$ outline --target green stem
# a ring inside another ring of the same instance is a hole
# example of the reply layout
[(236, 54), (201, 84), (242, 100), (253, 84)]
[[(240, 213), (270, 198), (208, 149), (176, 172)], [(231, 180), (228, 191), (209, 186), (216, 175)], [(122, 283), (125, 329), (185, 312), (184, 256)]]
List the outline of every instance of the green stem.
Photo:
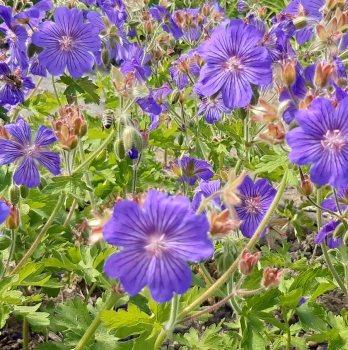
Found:
[[(325, 242), (321, 242), (321, 247), (323, 252), (324, 258), (327, 264), (329, 269), (343, 292), (347, 295), (347, 290), (342, 280), (333, 266), (327, 250), (327, 247)], [(322, 226), (322, 211), (320, 205), (322, 201), (322, 190), (320, 187), (317, 191), (317, 210), (316, 214), (317, 218), (317, 226), (318, 232), (319, 232)]]
[(168, 332), (172, 332), (175, 326), (178, 314), (179, 304), (179, 299), (180, 299), (178, 294), (174, 293), (174, 295), (171, 301), (171, 308), (169, 320), (166, 323), (165, 328)]
[(291, 344), (291, 333), (289, 325), (289, 321), (287, 315), (286, 307), (284, 307), (283, 306), (282, 311), (284, 322), (287, 327), (287, 339), (286, 350), (290, 350)]
[(85, 333), (74, 349), (75, 350), (82, 350), (86, 349), (86, 346), (91, 338), (92, 338), (95, 332), (101, 323), (100, 314), (101, 311), (109, 310), (112, 309), (115, 304), (120, 298), (122, 295), (118, 293), (112, 291), (110, 297), (106, 302), (103, 309), (102, 309), (86, 331)]
[(6, 272), (7, 271), (12, 260), (12, 257), (14, 252), (16, 236), (16, 230), (11, 230), (11, 237), (12, 241), (6, 266), (3, 270), (0, 277), (0, 281), (3, 278)]
[(65, 198), (65, 194), (61, 194), (59, 198), (56, 206), (52, 212), (46, 223), (37, 237), (34, 242), (26, 253), (18, 264), (10, 274), (11, 275), (13, 275), (17, 273), (27, 260), (32, 254), (40, 242), (41, 242), (42, 238), (47, 231), (53, 221), (58, 213), (63, 203)]
[(23, 319), (23, 350), (29, 350), (29, 324), (25, 316)]
[(90, 289), (87, 296), (86, 297), (85, 302), (83, 303), (88, 304), (89, 299), (91, 296), (93, 292), (97, 286), (96, 282), (95, 284), (94, 282)]
[[(279, 202), (286, 187), (288, 174), (286, 171), (279, 186), (277, 193), (271, 205), (256, 231), (252, 237), (249, 241), (245, 248), (251, 250), (258, 241), (261, 235), (269, 221)], [(230, 267), (213, 285), (191, 304), (183, 310), (183, 312), (179, 315), (179, 319), (181, 319), (207, 299), (215, 290), (222, 286), (223, 283), (231, 276), (233, 272), (237, 270), (239, 262), (241, 258), (241, 253)]]
[(77, 203), (77, 199), (75, 197), (74, 199), (71, 206), (67, 217), (64, 222), (63, 226), (67, 226), (67, 225), (70, 221), (76, 207)]
[[(83, 141), (79, 140), (79, 150), (82, 163), (83, 164), (86, 160), (82, 142)], [(93, 193), (93, 191), (88, 191), (91, 205), (93, 210), (95, 210), (97, 209)], [(86, 171), (84, 176), (87, 186), (91, 188), (91, 189), (93, 188), (92, 185), (88, 172)]]
[(55, 83), (54, 77), (52, 74), (52, 83), (55, 95), (57, 100), (60, 107), (62, 107), (62, 105), (57, 91)]
[(112, 139), (114, 135), (114, 132), (111, 132), (107, 138), (104, 141), (95, 151), (91, 153), (89, 157), (83, 161), (80, 165), (75, 168), (74, 173), (76, 173), (81, 170), (96, 158), (99, 154), (108, 144)]
[(243, 164), (243, 161), (240, 159), (238, 159), (238, 160), (235, 167), (235, 171), (236, 177), (240, 172), (241, 168)]

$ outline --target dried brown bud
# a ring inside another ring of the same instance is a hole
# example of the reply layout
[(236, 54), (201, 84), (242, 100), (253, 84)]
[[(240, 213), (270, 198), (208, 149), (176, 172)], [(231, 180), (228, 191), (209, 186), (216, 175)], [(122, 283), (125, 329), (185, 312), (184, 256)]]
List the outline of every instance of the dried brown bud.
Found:
[(297, 188), (300, 194), (307, 196), (308, 196), (313, 193), (314, 186), (310, 179), (308, 175), (304, 175), (301, 169), (300, 168), (300, 173), (301, 181), (298, 182), (298, 186)]
[(19, 212), (18, 208), (13, 205), (10, 205), (9, 207), (10, 209), (10, 213), (6, 219), (4, 224), (7, 229), (13, 230), (19, 227)]

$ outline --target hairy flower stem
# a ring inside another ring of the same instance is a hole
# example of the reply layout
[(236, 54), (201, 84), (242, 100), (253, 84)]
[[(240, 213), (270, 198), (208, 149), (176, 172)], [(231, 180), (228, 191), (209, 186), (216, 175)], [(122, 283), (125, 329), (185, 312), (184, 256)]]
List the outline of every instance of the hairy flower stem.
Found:
[(61, 108), (62, 106), (61, 101), (60, 101), (58, 93), (56, 88), (54, 76), (52, 74), (52, 84), (56, 98), (58, 103)]
[(172, 300), (171, 301), (171, 308), (169, 320), (166, 322), (165, 327), (165, 328), (168, 333), (172, 333), (176, 323), (179, 309), (179, 300), (180, 298), (178, 294), (174, 293), (174, 296)]
[[(245, 248), (251, 250), (256, 243), (259, 239), (264, 229), (268, 223), (279, 202), (286, 187), (287, 182), (288, 172), (286, 171), (279, 186), (277, 193), (272, 203), (263, 219), (252, 237), (249, 241)], [(231, 276), (233, 272), (237, 270), (239, 262), (241, 258), (241, 253), (227, 271), (205, 292), (191, 304), (183, 310), (183, 312), (179, 315), (179, 319), (181, 319), (207, 299), (214, 291), (221, 287), (226, 280)]]
[(76, 173), (81, 170), (83, 169), (98, 156), (109, 143), (112, 139), (114, 136), (115, 131), (113, 130), (100, 146), (93, 152), (92, 152), (88, 158), (83, 161), (82, 162), (80, 165), (75, 168), (74, 173)]
[(23, 350), (29, 350), (29, 324), (26, 317), (24, 317), (23, 320)]
[[(85, 155), (82, 142), (80, 139), (79, 144), (79, 150), (82, 163), (86, 161)], [(93, 191), (88, 191), (91, 205), (93, 210), (95, 210), (97, 209), (96, 204), (94, 198)], [(93, 188), (90, 179), (88, 172), (85, 172), (84, 178), (88, 187)]]
[(26, 253), (18, 264), (10, 274), (11, 275), (12, 275), (16, 274), (32, 254), (38, 245), (41, 241), (42, 238), (45, 234), (61, 208), (62, 205), (65, 199), (65, 194), (61, 194), (59, 198), (56, 206), (53, 210), (50, 217), (48, 219), (41, 231), (37, 237), (34, 242)]
[(1, 281), (6, 272), (7, 271), (12, 260), (13, 255), (15, 246), (16, 234), (16, 230), (11, 230), (11, 239), (12, 241), (10, 249), (9, 254), (5, 268), (2, 271), (0, 278)]
[[(347, 295), (347, 291), (346, 287), (331, 262), (327, 249), (326, 243), (322, 241), (321, 246), (323, 252), (324, 258), (327, 264), (330, 271), (343, 292)], [(320, 187), (317, 191), (317, 209), (316, 213), (317, 217), (317, 224), (318, 232), (319, 232), (322, 226), (322, 210), (320, 206), (320, 205), (322, 201), (322, 190)]]
[(112, 309), (115, 304), (120, 298), (122, 294), (112, 291), (110, 296), (108, 300), (106, 302), (102, 310), (100, 310), (98, 315), (97, 316), (93, 321), (83, 336), (74, 349), (75, 350), (82, 350), (86, 349), (86, 346), (91, 338), (92, 338), (95, 332), (101, 323), (100, 314), (101, 311), (109, 310)]
[(285, 305), (282, 309), (282, 311), (284, 322), (287, 328), (287, 339), (286, 350), (290, 350), (291, 344), (291, 333), (290, 329), (289, 320), (287, 316), (287, 311)]
[(63, 224), (63, 226), (66, 226), (69, 222), (70, 221), (76, 207), (77, 203), (77, 199), (75, 197), (70, 208), (68, 215)]
[(244, 162), (240, 159), (238, 159), (238, 160), (235, 167), (235, 173), (237, 177), (242, 167), (243, 163)]

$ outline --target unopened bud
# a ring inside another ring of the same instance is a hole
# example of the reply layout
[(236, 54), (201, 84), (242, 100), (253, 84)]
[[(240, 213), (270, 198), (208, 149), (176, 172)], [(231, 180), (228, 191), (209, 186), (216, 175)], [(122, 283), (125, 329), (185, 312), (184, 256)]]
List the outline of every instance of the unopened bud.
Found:
[(295, 81), (296, 77), (296, 71), (293, 62), (289, 61), (285, 64), (285, 65), (283, 73), (283, 81), (287, 86), (291, 86)]
[(279, 270), (276, 268), (271, 268), (267, 267), (264, 271), (263, 277), (262, 278), (261, 285), (268, 289), (272, 288), (278, 285), (281, 277), (284, 272), (284, 270)]
[(27, 198), (29, 196), (30, 190), (27, 186), (23, 185), (21, 185), (20, 188), (20, 193), (22, 198)]
[(311, 181), (309, 176), (302, 173), (302, 169), (300, 172), (301, 179), (298, 183), (298, 187), (297, 188), (300, 194), (307, 196), (311, 195), (313, 192), (313, 184)]
[(343, 237), (346, 234), (347, 230), (346, 231), (345, 227), (343, 223), (340, 223), (335, 229), (333, 234), (333, 238), (336, 240)]
[(11, 205), (10, 208), (10, 213), (6, 219), (4, 224), (7, 229), (13, 230), (19, 227), (19, 212), (18, 208), (13, 205)]
[(45, 187), (47, 186), (47, 182), (45, 178), (43, 177), (41, 177), (40, 182), (40, 183), (39, 187), (40, 191)]
[(180, 97), (180, 90), (176, 88), (175, 88), (172, 92), (170, 96), (170, 100), (171, 104), (173, 104), (177, 103)]
[(114, 146), (115, 154), (117, 155), (120, 160), (124, 159), (125, 155), (125, 149), (124, 144), (122, 140), (123, 139), (117, 139), (115, 142)]
[(181, 146), (183, 144), (184, 140), (184, 134), (182, 133), (181, 132), (178, 138), (178, 144)]
[(149, 145), (149, 130), (147, 129), (143, 130), (140, 130), (140, 132), (142, 139), (142, 148), (144, 149), (148, 147)]
[(110, 53), (108, 49), (107, 48), (103, 48), (102, 52), (101, 53), (101, 59), (104, 65), (108, 65), (110, 61)]
[(297, 30), (302, 29), (307, 26), (308, 22), (308, 19), (305, 17), (298, 17), (293, 19), (293, 23), (295, 26)]
[(253, 270), (256, 265), (257, 261), (258, 261), (260, 256), (260, 252), (254, 254), (250, 254), (250, 252), (248, 249), (244, 249), (241, 256), (241, 259), (239, 263), (239, 272), (244, 275), (250, 275), (253, 271)]
[(18, 203), (20, 199), (20, 190), (18, 186), (16, 185), (11, 185), (9, 188), (8, 192), (9, 198), (11, 204), (14, 205), (18, 204)]
[(124, 129), (123, 134), (123, 140), (124, 146), (126, 150), (131, 150), (133, 146), (135, 147), (137, 151), (141, 152), (143, 148), (143, 143), (141, 134), (133, 127), (128, 126)]
[(179, 103), (182, 104), (184, 103), (186, 98), (185, 92), (183, 89), (180, 93), (179, 98)]
[(330, 10), (332, 11), (333, 10), (338, 7), (341, 7), (345, 2), (345, 0), (327, 0), (326, 3), (326, 7)]
[(147, 34), (151, 34), (153, 31), (153, 26), (151, 22), (152, 21), (145, 21), (144, 24), (144, 32)]

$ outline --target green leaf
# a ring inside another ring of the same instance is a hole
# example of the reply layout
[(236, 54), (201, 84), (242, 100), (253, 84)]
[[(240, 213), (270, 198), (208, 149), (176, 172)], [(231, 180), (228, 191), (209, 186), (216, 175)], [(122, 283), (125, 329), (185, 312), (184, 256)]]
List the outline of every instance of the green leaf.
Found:
[(314, 303), (310, 302), (306, 302), (297, 308), (297, 312), (302, 328), (307, 331), (311, 329), (317, 331), (324, 331), (327, 329), (327, 325), (325, 321), (326, 316), (324, 308)]
[(270, 173), (279, 168), (280, 167), (286, 168), (289, 163), (288, 156), (286, 155), (266, 155), (260, 158), (261, 162), (261, 163), (257, 164), (256, 167), (255, 174), (261, 173), (263, 172)]
[(5, 325), (8, 318), (10, 317), (11, 311), (10, 307), (8, 305), (0, 303), (0, 329), (2, 329)]
[(265, 324), (261, 321), (255, 316), (249, 313), (248, 317), (245, 317), (246, 325), (245, 329), (243, 331), (243, 335), (241, 343), (241, 349), (245, 350), (265, 349), (268, 343), (262, 336), (265, 329)]
[(4, 250), (11, 246), (12, 241), (9, 237), (4, 235), (0, 235), (0, 251), (3, 250)]
[(68, 193), (76, 194), (77, 190), (81, 190), (92, 191), (92, 189), (87, 186), (85, 182), (81, 179), (83, 175), (82, 173), (76, 173), (71, 176), (60, 176), (52, 178), (52, 182), (42, 190), (46, 193), (52, 194), (65, 193), (70, 194)]
[(280, 301), (279, 305), (284, 306), (291, 309), (295, 309), (297, 307), (300, 300), (303, 295), (302, 287), (292, 291), (286, 294), (279, 297)]
[(315, 290), (310, 298), (310, 301), (313, 301), (321, 295), (330, 290), (332, 290), (336, 288), (336, 285), (332, 282), (325, 278), (319, 277), (316, 278), (316, 279), (319, 284), (317, 288)]
[(80, 78), (76, 79), (76, 84), (83, 89), (85, 93), (85, 97), (84, 102), (88, 104), (89, 103), (94, 103), (99, 104), (100, 102), (100, 98), (98, 94), (96, 94), (96, 90), (98, 89), (98, 86), (94, 84), (92, 80), (90, 80), (88, 76), (87, 76)]

